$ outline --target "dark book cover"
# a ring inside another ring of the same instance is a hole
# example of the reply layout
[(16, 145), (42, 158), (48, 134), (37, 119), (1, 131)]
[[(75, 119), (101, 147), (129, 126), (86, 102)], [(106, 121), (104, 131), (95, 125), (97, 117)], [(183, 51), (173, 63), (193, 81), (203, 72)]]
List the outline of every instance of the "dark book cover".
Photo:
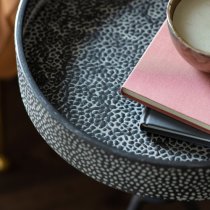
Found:
[(177, 139), (187, 141), (192, 143), (199, 144), (207, 146), (210, 146), (210, 134), (208, 134), (190, 126), (167, 116), (163, 114), (148, 108), (146, 108), (141, 124), (141, 129), (148, 132), (158, 134)]

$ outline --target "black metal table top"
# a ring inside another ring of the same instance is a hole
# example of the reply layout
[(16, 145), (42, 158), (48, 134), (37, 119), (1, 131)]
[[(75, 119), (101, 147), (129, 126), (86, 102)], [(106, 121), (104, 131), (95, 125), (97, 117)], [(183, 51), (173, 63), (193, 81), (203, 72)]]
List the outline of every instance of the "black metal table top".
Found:
[[(209, 181), (209, 168), (210, 148), (199, 146), (185, 142), (156, 135), (150, 135), (140, 130), (139, 126), (144, 106), (120, 96), (119, 89), (143, 53), (165, 19), (166, 0), (85, 0), (81, 1), (71, 0), (56, 1), (50, 0), (29, 1), (21, 0), (16, 25), (16, 44), (19, 72), (20, 89), (26, 109), (36, 128), (51, 147), (66, 160), (83, 172), (97, 180), (114, 187), (138, 194), (174, 199), (207, 199), (210, 193), (205, 186)], [(126, 174), (124, 170), (134, 179), (133, 183), (122, 184), (127, 179), (117, 175), (116, 181), (109, 182), (111, 174), (106, 177), (95, 168), (99, 161), (106, 169), (115, 172)], [(140, 187), (140, 180), (147, 184), (159, 175), (162, 183), (158, 182), (160, 187), (164, 182), (167, 190), (159, 192), (151, 185), (148, 190)], [(191, 182), (195, 179), (201, 180), (195, 195), (186, 189), (178, 195), (179, 188), (184, 187), (194, 188)], [(177, 181), (178, 177), (182, 177), (185, 172), (185, 180)], [(83, 160), (82, 155), (87, 158), (89, 150), (89, 160)], [(169, 181), (160, 176), (165, 173)], [(137, 168), (140, 163), (139, 170), (132, 173), (133, 169)], [(146, 170), (145, 174), (139, 174), (142, 169)], [(95, 153), (91, 153), (91, 148), (96, 148)], [(105, 167), (105, 156), (109, 161)], [(199, 192), (200, 188), (204, 188), (200, 196)], [(96, 151), (102, 152), (99, 158)], [(119, 161), (123, 161), (121, 169)], [(176, 191), (176, 183), (180, 184)], [(85, 156), (83, 149), (87, 152)], [(106, 157), (107, 152), (110, 156)]]

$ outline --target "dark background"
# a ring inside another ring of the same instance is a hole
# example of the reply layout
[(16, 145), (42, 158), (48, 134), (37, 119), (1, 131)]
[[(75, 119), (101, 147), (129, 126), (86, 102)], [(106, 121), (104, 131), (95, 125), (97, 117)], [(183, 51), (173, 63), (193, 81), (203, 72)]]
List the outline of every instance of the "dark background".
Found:
[[(0, 210), (123, 210), (127, 208), (131, 195), (112, 189), (89, 178), (72, 167), (62, 159), (48, 146), (35, 129), (29, 119), (25, 111), (22, 103), (16, 78), (9, 81), (1, 81), (2, 95), (3, 120), (5, 128), (5, 151), (10, 161), (11, 166), (8, 171), (0, 173)], [(145, 203), (143, 209), (148, 210), (165, 210), (186, 209), (187, 203), (171, 202), (169, 203)], [(205, 201), (196, 203), (199, 209), (205, 210), (210, 209), (210, 202)], [(194, 207), (189, 208), (193, 210)]]

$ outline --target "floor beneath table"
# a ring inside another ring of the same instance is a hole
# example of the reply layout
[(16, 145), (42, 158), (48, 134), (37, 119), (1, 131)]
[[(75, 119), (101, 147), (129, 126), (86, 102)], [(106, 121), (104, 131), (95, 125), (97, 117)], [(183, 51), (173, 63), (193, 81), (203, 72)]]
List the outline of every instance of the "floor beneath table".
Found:
[[(53, 152), (36, 131), (26, 114), (21, 101), (16, 79), (11, 81), (3, 83), (4, 95), (4, 117), (6, 128), (7, 139), (6, 143), (7, 153), (10, 157), (11, 167), (8, 172), (0, 174), (0, 210), (85, 210), (126, 210), (129, 200), (131, 196), (125, 193), (112, 189), (94, 181), (79, 172), (70, 166)], [(174, 202), (166, 204), (145, 204), (143, 210), (164, 210), (168, 209), (173, 210), (177, 209), (181, 210), (185, 208), (183, 203)], [(200, 202), (197, 203), (201, 210), (206, 210), (210, 208), (210, 202)]]

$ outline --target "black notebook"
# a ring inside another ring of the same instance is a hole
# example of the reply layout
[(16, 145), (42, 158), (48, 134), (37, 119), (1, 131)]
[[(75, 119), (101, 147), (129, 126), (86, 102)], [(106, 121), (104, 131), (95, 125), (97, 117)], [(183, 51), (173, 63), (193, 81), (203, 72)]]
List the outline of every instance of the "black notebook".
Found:
[(190, 142), (203, 145), (210, 146), (210, 134), (205, 133), (188, 125), (178, 121), (165, 115), (148, 108), (145, 111), (144, 116), (141, 123), (141, 129), (145, 131), (153, 133), (162, 135), (173, 138)]

